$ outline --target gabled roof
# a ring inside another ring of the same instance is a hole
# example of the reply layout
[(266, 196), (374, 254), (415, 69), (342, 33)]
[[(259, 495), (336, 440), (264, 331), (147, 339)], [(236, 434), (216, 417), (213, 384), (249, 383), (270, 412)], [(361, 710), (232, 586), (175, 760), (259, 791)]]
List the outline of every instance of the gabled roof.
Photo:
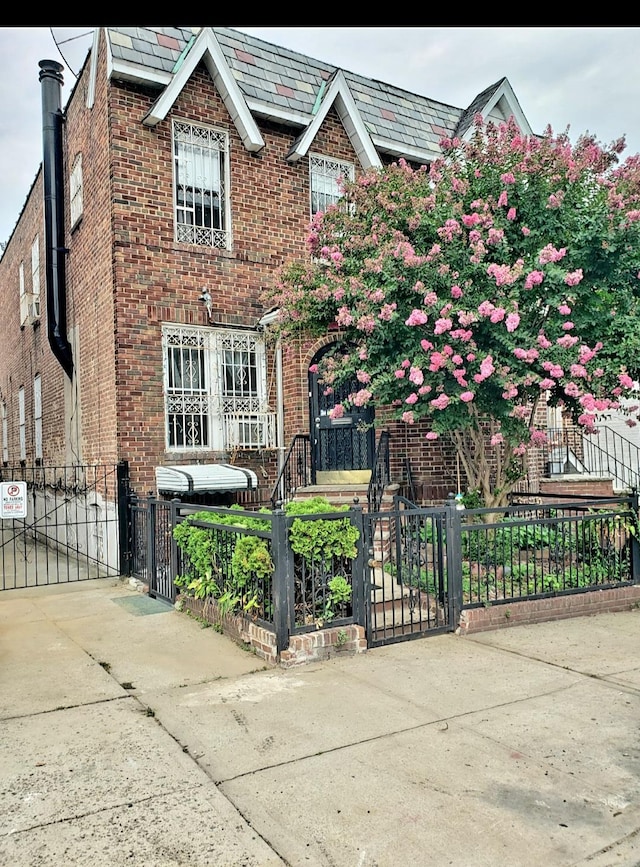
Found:
[(342, 70), (337, 70), (329, 84), (326, 95), (318, 100), (319, 107), (313, 119), (290, 149), (287, 159), (292, 162), (296, 161), (306, 155), (329, 111), (334, 105), (363, 168), (380, 167), (381, 163), (368, 131), (349, 88)]
[(264, 141), (227, 62), (214, 33), (210, 28), (204, 28), (197, 36), (193, 35), (174, 64), (170, 81), (142, 121), (151, 127), (163, 120), (200, 62), (204, 62), (247, 150), (254, 152), (264, 148)]
[(226, 93), (221, 92), (248, 147), (256, 150), (259, 142), (246, 114), (291, 126), (301, 132), (290, 154), (290, 159), (298, 159), (307, 151), (318, 116), (335, 106), (364, 165), (376, 163), (372, 149), (396, 158), (402, 156), (415, 161), (429, 162), (440, 154), (439, 139), (469, 132), (476, 112), (487, 114), (500, 102), (501, 110), (511, 108), (524, 133), (530, 128), (507, 80), (503, 79), (479, 95), (466, 111), (372, 79), (361, 76), (229, 28), (137, 27), (108, 27), (107, 31), (109, 48), (108, 73), (111, 77), (129, 80), (164, 89), (145, 122), (153, 122), (165, 112), (186, 81), (184, 70), (203, 60)]
[(512, 88), (507, 78), (503, 77), (500, 81), (488, 87), (478, 95), (464, 113), (455, 130), (455, 135), (460, 138), (464, 138), (470, 135), (475, 116), (479, 114), (486, 120), (494, 109), (499, 105), (501, 113), (507, 118), (513, 115), (521, 130), (526, 135), (531, 135), (532, 131)]

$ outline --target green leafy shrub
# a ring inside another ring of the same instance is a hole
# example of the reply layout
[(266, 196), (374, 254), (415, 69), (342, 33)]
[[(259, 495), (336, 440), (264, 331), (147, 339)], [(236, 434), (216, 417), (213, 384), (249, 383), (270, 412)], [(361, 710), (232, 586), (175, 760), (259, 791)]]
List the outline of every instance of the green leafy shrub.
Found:
[[(274, 566), (267, 538), (242, 533), (242, 529), (270, 531), (271, 521), (258, 516), (271, 513), (263, 509), (251, 516), (240, 514), (242, 508), (234, 506), (224, 512), (199, 511), (189, 516), (173, 530), (176, 543), (186, 556), (188, 573), (177, 577), (175, 583), (186, 594), (202, 599), (210, 597), (215, 598), (221, 614), (241, 611), (252, 616), (268, 616), (271, 609), (271, 582)], [(294, 554), (299, 558), (324, 564), (326, 572), (334, 558), (347, 560), (356, 558), (358, 533), (349, 518), (302, 520), (296, 517), (290, 528), (289, 541)], [(322, 620), (330, 620), (351, 598), (351, 585), (341, 575), (327, 580)], [(325, 498), (316, 497), (287, 504), (284, 512), (291, 517), (347, 511), (348, 507), (336, 507)], [(203, 527), (193, 526), (196, 522), (223, 526)], [(233, 527), (236, 531), (224, 530), (224, 526)]]

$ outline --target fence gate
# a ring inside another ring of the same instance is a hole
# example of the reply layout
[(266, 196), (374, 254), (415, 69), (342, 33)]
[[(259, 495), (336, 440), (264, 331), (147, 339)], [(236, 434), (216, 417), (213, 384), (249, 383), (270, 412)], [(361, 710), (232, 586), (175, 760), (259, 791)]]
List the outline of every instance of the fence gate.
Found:
[(174, 603), (176, 598), (176, 591), (173, 582), (176, 572), (176, 566), (172, 562), (172, 531), (175, 521), (173, 502), (157, 499), (155, 497), (141, 498), (130, 496), (131, 538), (131, 554), (130, 573), (148, 585), (150, 596)]
[(367, 639), (369, 647), (376, 646), (453, 630), (452, 602), (448, 591), (446, 561), (446, 509), (418, 509), (398, 498), (398, 507), (394, 511), (364, 515), (365, 533), (369, 557), (367, 566), (370, 591), (367, 595)]
[(0, 482), (26, 482), (27, 498), (26, 518), (0, 518), (1, 537), (0, 548), (0, 590), (66, 583), (121, 574), (120, 524), (123, 519), (122, 502), (128, 475), (126, 462), (117, 465), (17, 466), (0, 468)]

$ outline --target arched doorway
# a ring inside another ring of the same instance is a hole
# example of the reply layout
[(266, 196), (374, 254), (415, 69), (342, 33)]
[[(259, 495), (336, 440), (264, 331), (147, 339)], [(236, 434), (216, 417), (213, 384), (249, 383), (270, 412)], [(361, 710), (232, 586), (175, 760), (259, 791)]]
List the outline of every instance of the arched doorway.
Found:
[[(363, 387), (355, 378), (341, 384), (328, 393), (326, 387), (320, 380), (320, 374), (309, 372), (311, 450), (312, 454), (312, 476), (315, 484), (364, 484), (370, 481), (375, 451), (374, 410), (372, 406), (361, 407), (353, 406), (340, 419), (332, 419), (329, 414), (335, 405), (346, 400), (349, 395)], [(324, 355), (334, 347), (328, 346), (321, 349), (312, 360), (311, 367), (319, 363)]]

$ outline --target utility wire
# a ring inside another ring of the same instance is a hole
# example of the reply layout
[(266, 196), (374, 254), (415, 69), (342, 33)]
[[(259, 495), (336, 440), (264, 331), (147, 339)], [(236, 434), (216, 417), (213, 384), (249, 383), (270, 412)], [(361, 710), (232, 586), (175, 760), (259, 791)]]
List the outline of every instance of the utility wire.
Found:
[(58, 42), (54, 34), (52, 27), (49, 27), (50, 32), (53, 40), (60, 55), (66, 66), (77, 81), (78, 76), (71, 67), (63, 53), (60, 46), (78, 39), (86, 37), (87, 35), (91, 35), (93, 31), (91, 30)]

